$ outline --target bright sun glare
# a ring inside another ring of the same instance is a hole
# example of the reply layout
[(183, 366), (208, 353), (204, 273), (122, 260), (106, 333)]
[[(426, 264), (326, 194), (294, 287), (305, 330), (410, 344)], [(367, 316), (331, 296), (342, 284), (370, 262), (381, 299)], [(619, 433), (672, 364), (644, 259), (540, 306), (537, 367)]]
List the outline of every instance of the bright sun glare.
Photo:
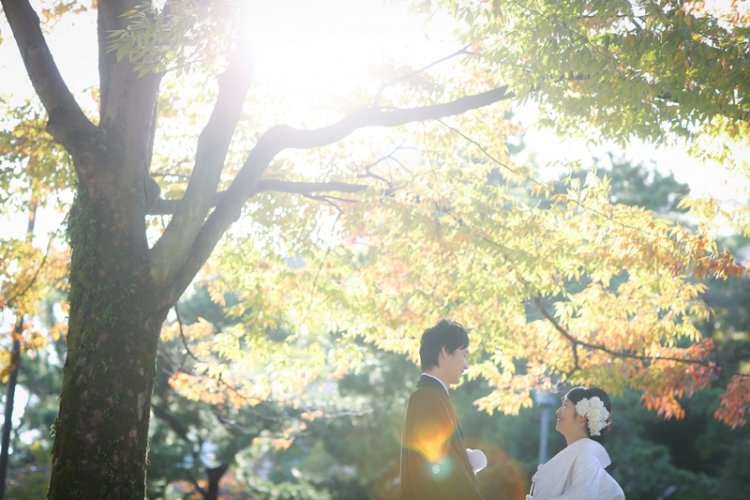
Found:
[(412, 12), (404, 3), (380, 0), (324, 0), (313, 2), (302, 0), (249, 0), (244, 8), (247, 21), (246, 41), (255, 58), (257, 78), (282, 86), (290, 98), (305, 99), (341, 95), (364, 84), (368, 90), (376, 91), (381, 82), (373, 79), (373, 75), (382, 74), (383, 67), (390, 63), (423, 66), (457, 49), (458, 42), (447, 39), (437, 40), (427, 34), (424, 17)]
[[(273, 95), (283, 99), (284, 107), (297, 111), (312, 104), (334, 107), (343, 101), (350, 100), (358, 92), (366, 99), (373, 99), (381, 85), (410, 68), (421, 68), (458, 50), (461, 44), (451, 35), (447, 20), (412, 12), (406, 2), (394, 0), (243, 0), (235, 3), (243, 9), (237, 15), (246, 22), (245, 41), (255, 61), (255, 81), (274, 90)], [(55, 58), (69, 87), (87, 104), (83, 89), (97, 84), (95, 12), (89, 12), (71, 21), (60, 22), (48, 36)], [(679, 179), (721, 198), (729, 194), (728, 184), (737, 185), (736, 177), (716, 176), (716, 166), (709, 167), (683, 154), (677, 158), (674, 151), (662, 148), (658, 151), (637, 151), (635, 156), (654, 156), (660, 153), (659, 165), (675, 171)], [(7, 26), (3, 23), (1, 27), (6, 38), (0, 46), (0, 96), (10, 103), (19, 104), (34, 94)], [(568, 149), (551, 132), (536, 141), (529, 135), (529, 146), (542, 153), (548, 153), (559, 160), (561, 150)], [(329, 123), (330, 117), (316, 116), (322, 124)], [(742, 191), (747, 193), (747, 183), (743, 178)], [(447, 64), (439, 67), (450, 72), (451, 65)], [(744, 200), (744, 196), (731, 193), (732, 197)], [(400, 66), (400, 72), (391, 70)]]

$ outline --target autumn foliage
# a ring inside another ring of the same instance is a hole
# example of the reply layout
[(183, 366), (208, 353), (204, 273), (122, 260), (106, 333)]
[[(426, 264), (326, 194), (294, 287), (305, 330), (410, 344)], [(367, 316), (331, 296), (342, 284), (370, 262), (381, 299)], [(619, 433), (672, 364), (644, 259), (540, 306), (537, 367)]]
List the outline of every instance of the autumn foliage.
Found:
[[(67, 226), (72, 253), (70, 274), (62, 280), (67, 248), (18, 237), (1, 241), (2, 306), (27, 316), (47, 289), (72, 287), (66, 369), (57, 424), (50, 496), (110, 492), (142, 496), (157, 342), (182, 342), (185, 359), (168, 380), (183, 396), (233, 408), (268, 400), (293, 404), (303, 397), (324, 399), (330, 384), (367, 364), (367, 345), (416, 359), (420, 332), (443, 316), (471, 328), (472, 379), (486, 379), (491, 391), (475, 403), (481, 410), (514, 413), (531, 404), (532, 390), (554, 390), (565, 384), (596, 384), (615, 394), (629, 388), (643, 392), (643, 404), (667, 417), (682, 417), (681, 399), (709, 386), (729, 381), (716, 417), (733, 427), (744, 423), (748, 409), (746, 364), (738, 363), (738, 373), (724, 373), (699, 327), (712, 316), (703, 299), (708, 279), (747, 279), (747, 268), (715, 240), (717, 221), (750, 236), (750, 206), (726, 208), (713, 200), (682, 200), (680, 214), (664, 214), (615, 201), (609, 178), (593, 170), (583, 178), (574, 164), (542, 166), (516, 159), (510, 150), (524, 132), (514, 116), (533, 102), (538, 124), (594, 142), (643, 140), (683, 147), (703, 160), (736, 167), (735, 174), (750, 172), (742, 155), (749, 146), (747, 10), (737, 1), (718, 11), (708, 2), (644, 1), (414, 2), (426, 21), (445, 19), (458, 50), (435, 61), (405, 61), (400, 53), (382, 54), (372, 66), (334, 99), (289, 92), (286, 83), (307, 84), (305, 73), (280, 83), (257, 71), (245, 37), (246, 2), (58, 2), (37, 12), (31, 2), (2, 0), (3, 11), (44, 112), (26, 106), (7, 114), (8, 127), (1, 137), (3, 209), (30, 222), (42, 204), (67, 212), (76, 198)], [(47, 35), (57, 18), (95, 9), (97, 50), (94, 90), (70, 90), (60, 72)], [(182, 325), (176, 303), (193, 282), (205, 283), (232, 323)], [(44, 342), (30, 329), (23, 342), (39, 348)]]

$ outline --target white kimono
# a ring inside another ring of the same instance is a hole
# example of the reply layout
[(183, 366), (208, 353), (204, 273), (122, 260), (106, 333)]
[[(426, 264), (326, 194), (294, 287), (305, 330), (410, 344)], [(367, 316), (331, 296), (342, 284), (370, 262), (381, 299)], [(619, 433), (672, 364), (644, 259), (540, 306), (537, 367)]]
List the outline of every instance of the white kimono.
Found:
[(540, 465), (533, 477), (531, 491), (525, 500), (625, 500), (624, 492), (616, 481), (609, 475), (605, 469), (611, 462), (608, 454), (601, 444), (585, 437), (574, 442), (561, 451), (545, 464)]

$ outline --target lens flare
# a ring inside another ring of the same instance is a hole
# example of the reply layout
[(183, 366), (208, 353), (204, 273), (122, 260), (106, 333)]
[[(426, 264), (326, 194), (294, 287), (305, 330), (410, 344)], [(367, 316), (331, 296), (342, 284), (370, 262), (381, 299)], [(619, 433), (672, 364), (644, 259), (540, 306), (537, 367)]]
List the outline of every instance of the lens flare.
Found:
[(411, 438), (406, 442), (404, 442), (404, 446), (419, 453), (426, 460), (430, 463), (439, 465), (446, 458), (448, 443), (455, 431), (454, 423), (448, 422), (429, 421), (422, 423), (417, 423), (410, 434)]
[(438, 481), (443, 480), (449, 477), (454, 466), (453, 460), (449, 456), (445, 456), (443, 459), (436, 463), (427, 462), (424, 466), (426, 469), (427, 475)]

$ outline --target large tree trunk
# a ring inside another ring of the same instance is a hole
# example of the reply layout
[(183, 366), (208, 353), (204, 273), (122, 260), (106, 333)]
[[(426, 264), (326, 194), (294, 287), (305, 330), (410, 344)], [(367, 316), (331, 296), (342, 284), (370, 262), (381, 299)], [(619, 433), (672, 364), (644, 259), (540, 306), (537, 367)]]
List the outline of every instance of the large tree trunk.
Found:
[(78, 193), (69, 228), (72, 251), (68, 351), (64, 369), (64, 381), (55, 432), (49, 498), (102, 499), (139, 499), (144, 497), (146, 458), (151, 396), (155, 374), (155, 360), (159, 330), (168, 310), (149, 283), (145, 240), (126, 229), (132, 225), (126, 220), (130, 215), (118, 203), (116, 194), (102, 195), (97, 202), (82, 190)]

